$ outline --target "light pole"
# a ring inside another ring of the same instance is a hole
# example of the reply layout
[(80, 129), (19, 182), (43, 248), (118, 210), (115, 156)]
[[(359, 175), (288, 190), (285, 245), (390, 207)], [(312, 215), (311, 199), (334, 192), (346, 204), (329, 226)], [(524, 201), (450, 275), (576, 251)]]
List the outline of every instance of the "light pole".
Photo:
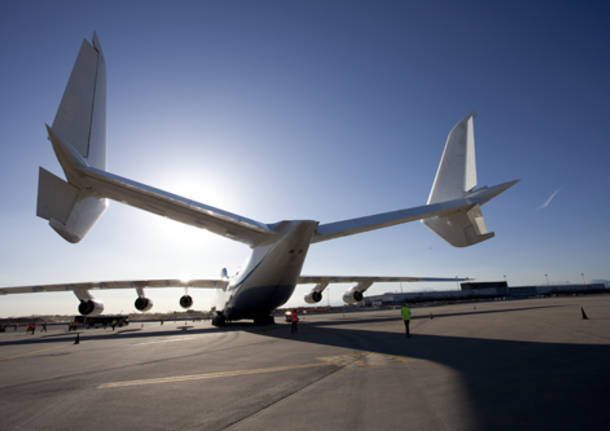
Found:
[(549, 283), (548, 274), (545, 273), (544, 275), (545, 275), (547, 286), (549, 286)]
[(580, 274), (583, 280), (583, 287), (584, 287), (586, 283), (585, 281), (585, 277), (583, 272), (580, 273)]

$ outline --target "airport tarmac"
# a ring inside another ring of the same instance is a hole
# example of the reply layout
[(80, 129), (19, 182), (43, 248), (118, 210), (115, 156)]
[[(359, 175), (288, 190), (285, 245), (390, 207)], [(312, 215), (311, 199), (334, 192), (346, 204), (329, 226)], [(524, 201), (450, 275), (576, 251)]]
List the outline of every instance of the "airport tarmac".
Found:
[[(141, 429), (152, 430), (328, 430), (546, 429), (607, 428), (610, 417), (610, 295), (594, 296), (461, 304), (413, 309), (412, 338), (405, 338), (399, 310), (391, 310), (303, 316), (298, 334), (291, 334), (289, 324), (280, 321), (274, 326), (256, 327), (244, 323), (217, 330), (207, 322), (188, 322), (189, 330), (178, 329), (184, 322), (133, 324), (113, 332), (110, 328), (81, 331), (80, 344), (74, 344), (74, 334), (65, 332), (65, 327), (50, 327), (48, 333), (0, 332), (0, 430), (46, 429), (57, 430), (80, 428), (91, 430)], [(581, 305), (590, 319), (581, 319)]]

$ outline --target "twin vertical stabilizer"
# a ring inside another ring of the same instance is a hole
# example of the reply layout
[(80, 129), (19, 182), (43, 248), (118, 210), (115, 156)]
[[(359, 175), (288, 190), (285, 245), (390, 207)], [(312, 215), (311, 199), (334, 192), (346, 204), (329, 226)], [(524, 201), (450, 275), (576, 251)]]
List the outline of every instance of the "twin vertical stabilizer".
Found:
[(430, 204), (462, 198), (477, 185), (477, 180), (473, 121), (475, 116), (474, 111), (454, 126), (448, 136), (427, 203)]
[[(110, 173), (106, 171), (106, 71), (104, 57), (99, 41), (94, 33), (92, 43), (84, 39), (52, 125), (47, 127), (49, 138), (66, 178), (62, 179), (41, 168), (39, 176), (37, 215), (49, 221), (50, 226), (69, 242), (79, 242), (107, 208), (107, 199), (111, 199), (246, 243), (252, 247), (273, 242), (280, 233), (277, 228), (281, 223), (267, 224), (184, 198)], [(511, 182), (489, 188), (485, 187), (475, 190), (477, 183), (473, 119), (474, 112), (462, 120), (450, 131), (427, 203), (421, 206), (318, 225), (311, 239), (313, 243), (419, 220), (451, 244), (460, 247), (471, 245), (492, 237), (493, 233), (487, 232), (480, 206), (515, 183)]]
[(52, 125), (53, 132), (63, 143), (71, 145), (86, 161), (88, 166), (106, 170), (106, 70), (104, 56), (97, 37), (95, 33), (91, 42), (83, 40), (80, 50), (72, 71)]
[[(477, 184), (474, 133), (474, 126), (473, 122), (475, 115), (474, 111), (454, 126), (448, 136), (427, 203), (428, 205), (459, 200), (466, 200), (474, 195), (474, 189)], [(490, 189), (489, 197), (481, 202), (462, 207), (456, 211), (446, 215), (430, 217), (422, 220), (425, 225), (451, 244), (458, 247), (464, 247), (484, 241), (494, 236), (494, 232), (487, 232), (480, 205), (507, 188), (515, 182)]]
[(69, 242), (76, 242), (80, 241), (107, 207), (106, 199), (95, 196), (83, 186), (81, 177), (75, 172), (78, 167), (87, 166), (106, 170), (106, 71), (103, 53), (95, 33), (92, 42), (83, 41), (54, 120), (52, 127), (47, 126), (50, 141), (67, 178), (67, 182), (40, 167), (37, 209), (37, 215), (49, 221), (50, 226)]

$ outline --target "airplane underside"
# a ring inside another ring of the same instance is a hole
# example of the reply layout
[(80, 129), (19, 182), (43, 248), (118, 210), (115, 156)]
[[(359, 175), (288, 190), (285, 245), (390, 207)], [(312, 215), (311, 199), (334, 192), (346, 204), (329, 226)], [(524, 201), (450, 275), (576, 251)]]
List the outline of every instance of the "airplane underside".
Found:
[(295, 285), (280, 285), (278, 286), (259, 286), (246, 289), (238, 293), (222, 313), (226, 320), (252, 319), (259, 320), (263, 320), (272, 314), (273, 310), (279, 307), (288, 301), (295, 289)]

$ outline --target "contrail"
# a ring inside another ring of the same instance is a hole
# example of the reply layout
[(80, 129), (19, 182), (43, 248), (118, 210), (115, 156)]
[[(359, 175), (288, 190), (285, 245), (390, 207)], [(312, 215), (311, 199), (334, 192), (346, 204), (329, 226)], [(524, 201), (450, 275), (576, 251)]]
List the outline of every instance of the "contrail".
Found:
[(558, 193), (560, 190), (561, 189), (557, 189), (551, 194), (543, 204), (538, 207), (538, 209), (545, 209), (543, 208), (549, 207), (548, 206)]

